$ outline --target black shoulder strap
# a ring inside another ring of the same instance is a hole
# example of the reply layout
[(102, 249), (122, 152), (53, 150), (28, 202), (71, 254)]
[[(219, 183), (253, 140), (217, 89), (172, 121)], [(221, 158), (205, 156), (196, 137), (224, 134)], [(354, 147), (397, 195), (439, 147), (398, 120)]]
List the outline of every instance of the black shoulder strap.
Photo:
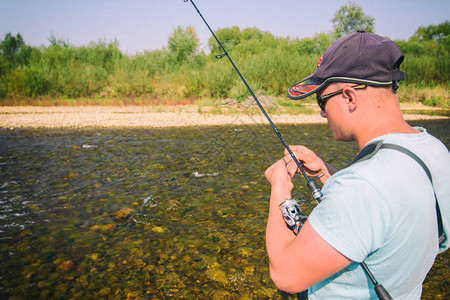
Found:
[(428, 177), (432, 185), (436, 202), (436, 209), (438, 228), (439, 246), (447, 239), (443, 231), (443, 226), (441, 214), (432, 178), (431, 173), (425, 163), (415, 154), (409, 150), (401, 146), (394, 144), (383, 143), (382, 141), (378, 141), (370, 144), (363, 148), (360, 152), (355, 158), (350, 165), (356, 163), (366, 160), (372, 157), (377, 153), (379, 149), (389, 149), (399, 151), (409, 156), (422, 166)]
[(434, 186), (432, 178), (431, 173), (425, 163), (415, 154), (409, 150), (401, 146), (394, 144), (382, 144), (381, 148), (384, 149), (390, 149), (399, 151), (409, 156), (418, 162), (422, 167), (426, 173), (433, 187), (434, 194), (436, 201), (436, 212), (437, 216), (438, 228), (439, 246), (440, 245), (446, 240), (446, 238), (443, 232), (443, 227), (442, 218), (435, 190), (434, 191)]
[(383, 141), (377, 141), (379, 142), (374, 142), (367, 145), (363, 148), (353, 160), (350, 164), (350, 165), (369, 159), (375, 155), (381, 147), (383, 143)]

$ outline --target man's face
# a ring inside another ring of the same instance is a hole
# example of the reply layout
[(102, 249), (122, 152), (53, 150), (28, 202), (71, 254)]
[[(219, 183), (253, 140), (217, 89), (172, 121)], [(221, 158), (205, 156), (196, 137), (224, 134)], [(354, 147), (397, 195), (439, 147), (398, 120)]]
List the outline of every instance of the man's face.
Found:
[[(340, 141), (350, 141), (354, 140), (350, 125), (348, 122), (349, 112), (347, 105), (349, 100), (344, 93), (342, 93), (332, 97), (328, 99), (325, 106), (325, 110), (321, 110), (320, 115), (327, 119), (330, 129), (332, 132), (335, 140)], [(331, 93), (343, 88), (349, 84), (341, 84), (337, 83), (335, 84), (329, 84), (326, 88), (319, 92), (319, 96)]]

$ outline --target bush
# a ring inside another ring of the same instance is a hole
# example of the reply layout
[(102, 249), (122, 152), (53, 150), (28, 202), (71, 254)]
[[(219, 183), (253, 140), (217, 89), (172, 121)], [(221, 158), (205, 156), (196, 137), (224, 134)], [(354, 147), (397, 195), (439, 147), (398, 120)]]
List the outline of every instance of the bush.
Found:
[(168, 42), (169, 52), (173, 55), (176, 62), (182, 62), (193, 56), (197, 50), (199, 41), (194, 28), (188, 26), (185, 30), (181, 26), (177, 27), (169, 38)]
[[(149, 51), (131, 56), (123, 55), (119, 49), (116, 41), (108, 43), (101, 41), (81, 47), (73, 47), (67, 42), (50, 38), (50, 47), (31, 47), (26, 45), (20, 36), (6, 35), (7, 42), (0, 41), (3, 50), (0, 54), (0, 98), (23, 98), (52, 97), (75, 98), (79, 97), (106, 98), (141, 97), (162, 100), (198, 99), (204, 97), (223, 98), (232, 97), (240, 101), (250, 95), (226, 57), (219, 60), (214, 57), (222, 52), (214, 38), (209, 39), (211, 54), (198, 53), (198, 40), (193, 29), (177, 28), (170, 38), (169, 49)], [(241, 31), (238, 26), (217, 30), (217, 35), (255, 94), (256, 93), (277, 96), (284, 96), (288, 87), (313, 72), (319, 58), (334, 40), (333, 33), (321, 33), (309, 38), (300, 39), (278, 38), (267, 32), (254, 28), (246, 28)], [(443, 34), (437, 36), (433, 30), (432, 39), (419, 38), (408, 41), (396, 41), (406, 56), (401, 68), (405, 71), (407, 77), (406, 84), (420, 88), (442, 86), (444, 90), (448, 90), (450, 61), (449, 56), (450, 36)], [(446, 93), (435, 99), (427, 98), (430, 104), (442, 105), (441, 98), (446, 101)]]
[(233, 85), (237, 75), (235, 74), (230, 65), (228, 61), (221, 60), (219, 61), (209, 62), (206, 66), (204, 72), (204, 78), (206, 78), (206, 84), (207, 94), (212, 97), (217, 98), (228, 98), (230, 89)]
[(426, 86), (440, 84), (448, 86), (450, 79), (449, 70), (450, 72), (450, 60), (440, 56), (430, 56), (426, 55), (418, 56), (407, 56), (406, 54), (404, 62), (400, 68), (405, 71), (406, 75), (406, 81), (410, 84), (414, 84), (414, 83)]

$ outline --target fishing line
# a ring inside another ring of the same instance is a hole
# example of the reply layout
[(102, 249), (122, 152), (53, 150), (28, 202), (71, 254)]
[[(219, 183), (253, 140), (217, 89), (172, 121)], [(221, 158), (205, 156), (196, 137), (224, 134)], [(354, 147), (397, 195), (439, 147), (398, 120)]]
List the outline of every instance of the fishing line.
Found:
[(258, 99), (237, 67), (222, 44), (208, 24), (203, 16), (195, 4), (192, 0), (182, 0), (185, 2), (190, 2), (196, 10), (215, 39), (221, 48), (223, 53), (216, 56), (216, 58), (221, 58), (226, 56), (235, 70), (255, 101), (257, 105), (269, 123), (283, 145), (295, 163), (297, 165), (298, 169), (306, 180), (306, 184), (317, 203), (320, 203), (321, 201), (322, 194), (316, 182), (309, 177), (306, 173), (301, 163), (297, 159), (292, 151), (289, 147), (284, 139)]
[[(252, 117), (249, 112), (249, 111), (244, 108), (244, 111), (250, 119), (251, 119), (252, 123), (247, 123), (243, 122), (243, 124), (247, 126), (251, 132), (256, 138), (258, 141), (258, 142), (264, 151), (265, 154), (268, 160), (271, 165), (273, 164), (273, 162), (266, 148), (262, 142), (260, 136), (256, 130), (256, 124), (259, 124), (263, 122), (259, 122)], [(261, 118), (260, 114), (257, 118)]]
[[(191, 3), (217, 42), (221, 48), (223, 52), (222, 54), (216, 55), (216, 58), (221, 58), (226, 56), (257, 104), (259, 108), (269, 123), (281, 142), (293, 160), (297, 164), (298, 169), (306, 180), (306, 184), (317, 203), (320, 203), (323, 195), (320, 189), (315, 181), (310, 179), (310, 178), (306, 173), (301, 163), (297, 159), (287, 144), (275, 125), (272, 121), (262, 105), (236, 66), (226, 50), (209, 25), (193, 1), (194, 0), (182, 0), (185, 2), (191, 2)], [(374, 289), (379, 299), (387, 299), (385, 300), (393, 299), (382, 285), (377, 282), (377, 281), (365, 263), (366, 262), (361, 262), (360, 264), (374, 286)], [(296, 217), (301, 218), (298, 214), (301, 211), (297, 204), (290, 203), (285, 212), (287, 214), (292, 213), (298, 213)], [(298, 299), (307, 299), (307, 291), (296, 294)]]
[(265, 146), (264, 145), (261, 140), (259, 135), (258, 134), (255, 130), (253, 126), (252, 125), (250, 126), (252, 131), (258, 140), (259, 143), (264, 151), (265, 154), (271, 165), (273, 164), (273, 162), (268, 153)]

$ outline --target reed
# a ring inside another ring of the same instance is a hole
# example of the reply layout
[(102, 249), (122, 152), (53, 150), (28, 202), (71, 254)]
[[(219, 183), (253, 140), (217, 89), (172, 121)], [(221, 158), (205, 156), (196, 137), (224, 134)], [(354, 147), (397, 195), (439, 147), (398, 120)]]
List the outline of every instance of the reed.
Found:
[[(85, 105), (92, 103), (103, 105), (134, 103), (141, 105), (160, 105), (166, 103), (202, 103), (203, 99), (217, 99), (233, 98), (241, 101), (249, 95), (247, 90), (233, 70), (226, 58), (216, 59), (217, 51), (208, 54), (196, 52), (181, 59), (166, 49), (145, 52), (131, 56), (124, 55), (118, 48), (118, 43), (101, 41), (80, 47), (75, 47), (57, 41), (46, 47), (28, 47), (13, 58), (7, 58), (0, 54), (0, 105), (23, 104), (46, 105), (52, 103), (56, 104)], [(270, 95), (283, 99), (287, 87), (313, 72), (318, 58), (332, 41), (331, 36), (322, 33), (311, 38), (300, 39), (278, 38), (254, 28), (248, 28), (241, 31), (237, 27), (229, 29), (218, 30), (217, 35), (228, 39), (229, 53), (255, 93)], [(396, 41), (405, 53), (405, 60), (401, 67), (407, 74), (407, 83), (400, 93), (402, 99), (406, 101), (417, 101), (436, 106), (449, 107), (448, 89), (450, 80), (449, 75), (450, 60), (447, 47), (430, 42), (422, 43), (416, 42)]]

